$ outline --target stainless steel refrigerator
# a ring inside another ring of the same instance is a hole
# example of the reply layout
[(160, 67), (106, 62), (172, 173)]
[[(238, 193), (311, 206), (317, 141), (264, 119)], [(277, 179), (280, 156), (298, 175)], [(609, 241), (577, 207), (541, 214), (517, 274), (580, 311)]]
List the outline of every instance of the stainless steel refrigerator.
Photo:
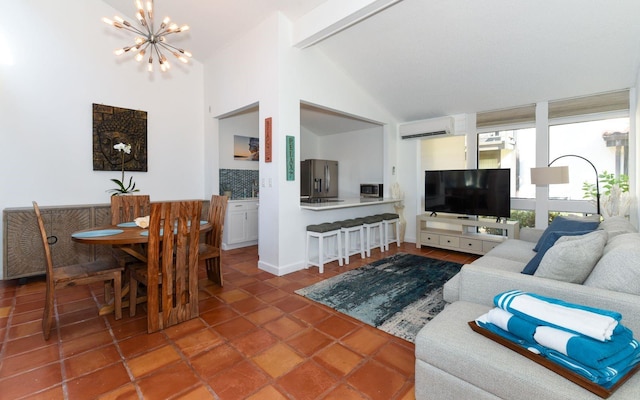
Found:
[(314, 159), (308, 159), (301, 162), (301, 197), (307, 197), (310, 199), (334, 198), (338, 197), (338, 161)]

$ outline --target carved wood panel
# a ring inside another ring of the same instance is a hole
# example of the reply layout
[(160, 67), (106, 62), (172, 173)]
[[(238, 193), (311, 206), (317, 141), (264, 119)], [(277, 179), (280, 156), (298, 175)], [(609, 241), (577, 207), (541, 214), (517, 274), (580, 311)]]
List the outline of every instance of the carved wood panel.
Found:
[[(50, 207), (40, 206), (45, 224), (45, 228), (50, 239), (50, 243), (54, 265), (70, 264), (112, 257), (111, 246), (89, 245), (74, 242), (71, 238), (71, 234), (76, 231), (89, 228), (110, 225), (111, 221), (111, 213), (109, 204), (98, 204), (94, 205)], [(44, 252), (34, 210), (30, 207), (22, 208), (8, 208), (3, 211), (3, 279), (10, 279), (45, 274)], [(209, 200), (203, 201), (201, 219), (206, 221), (209, 205)]]
[[(3, 278), (8, 279), (45, 274), (44, 252), (34, 211), (31, 207), (6, 209), (3, 212), (4, 241), (3, 252)], [(89, 246), (72, 241), (71, 234), (76, 231), (96, 226), (94, 206), (71, 206), (69, 207), (41, 207), (42, 214), (50, 245), (54, 266), (90, 261), (103, 257), (112, 256), (109, 249), (94, 249), (100, 246)], [(97, 214), (104, 213), (102, 209), (106, 208), (107, 215), (110, 211), (108, 206), (95, 207), (100, 210)], [(109, 225), (108, 216), (105, 225)]]

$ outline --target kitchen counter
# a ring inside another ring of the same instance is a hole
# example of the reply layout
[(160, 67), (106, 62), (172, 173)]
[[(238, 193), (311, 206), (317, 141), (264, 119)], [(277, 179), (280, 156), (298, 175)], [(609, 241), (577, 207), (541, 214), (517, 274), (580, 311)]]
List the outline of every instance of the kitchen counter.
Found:
[(346, 198), (344, 199), (338, 199), (325, 201), (318, 203), (312, 203), (300, 202), (300, 208), (303, 209), (315, 211), (320, 211), (340, 209), (346, 208), (386, 204), (390, 204), (402, 201), (402, 199), (384, 198)]

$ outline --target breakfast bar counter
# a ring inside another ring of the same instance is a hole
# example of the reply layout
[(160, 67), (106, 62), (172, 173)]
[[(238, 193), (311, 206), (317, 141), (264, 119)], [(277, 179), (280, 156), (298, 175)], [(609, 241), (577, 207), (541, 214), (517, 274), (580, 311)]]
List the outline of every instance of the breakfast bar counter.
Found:
[(386, 198), (346, 198), (344, 199), (324, 199), (320, 202), (312, 202), (312, 203), (301, 201), (300, 208), (308, 210), (317, 211), (333, 210), (346, 208), (367, 206), (387, 204), (393, 204), (402, 201), (402, 199)]

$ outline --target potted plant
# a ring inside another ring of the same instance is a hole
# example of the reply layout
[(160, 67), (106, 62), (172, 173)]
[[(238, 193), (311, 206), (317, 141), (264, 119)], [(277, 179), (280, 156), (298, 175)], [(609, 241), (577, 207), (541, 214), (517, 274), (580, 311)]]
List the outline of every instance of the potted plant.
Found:
[(124, 170), (125, 172), (125, 154), (131, 154), (131, 144), (125, 144), (121, 142), (113, 146), (117, 150), (121, 153), (121, 180), (115, 179), (111, 179), (112, 182), (116, 183), (117, 187), (116, 188), (107, 190), (107, 192), (110, 192), (112, 196), (126, 194), (136, 192), (140, 190), (135, 188), (136, 184), (132, 181), (133, 177), (131, 176), (127, 186), (124, 185), (125, 177)]

